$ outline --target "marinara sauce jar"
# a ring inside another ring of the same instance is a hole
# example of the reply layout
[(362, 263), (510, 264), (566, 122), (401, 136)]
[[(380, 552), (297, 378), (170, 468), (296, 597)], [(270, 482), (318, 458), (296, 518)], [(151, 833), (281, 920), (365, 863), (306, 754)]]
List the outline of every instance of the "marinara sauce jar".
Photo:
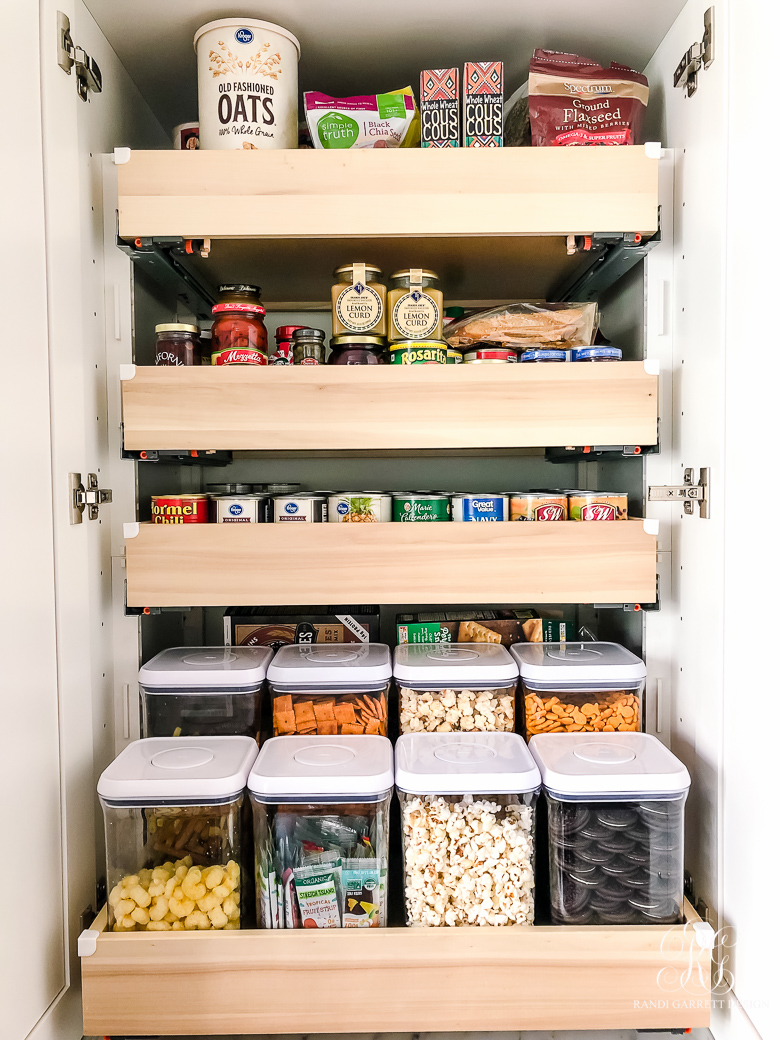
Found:
[(268, 365), (267, 333), (263, 319), (266, 309), (261, 305), (261, 287), (245, 284), (233, 284), (219, 286), (219, 300), (212, 310), (215, 319), (212, 328), (212, 365)]

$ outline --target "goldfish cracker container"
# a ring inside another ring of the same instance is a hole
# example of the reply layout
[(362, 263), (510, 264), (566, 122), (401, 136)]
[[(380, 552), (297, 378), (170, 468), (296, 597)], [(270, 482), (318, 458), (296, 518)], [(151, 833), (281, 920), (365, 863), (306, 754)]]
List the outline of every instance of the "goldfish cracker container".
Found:
[(257, 755), (256, 741), (243, 735), (203, 738), (150, 738), (132, 741), (102, 774), (97, 787), (105, 824), (109, 927), (113, 932), (239, 929), (246, 911), (246, 872), (249, 849), (242, 839), (241, 811), (248, 774)]
[(452, 926), (473, 925), (500, 926), (533, 924), (535, 906), (534, 873), (535, 809), (541, 777), (522, 737), (514, 733), (472, 733), (402, 734), (396, 745), (396, 786), (401, 806), (404, 883), (407, 923), (414, 926)]
[(274, 737), (265, 742), (247, 781), (254, 813), (255, 885), (258, 924), (264, 928), (332, 928), (381, 927), (387, 924), (388, 838), (390, 800), (393, 787), (393, 749), (388, 738), (376, 735), (309, 736)]

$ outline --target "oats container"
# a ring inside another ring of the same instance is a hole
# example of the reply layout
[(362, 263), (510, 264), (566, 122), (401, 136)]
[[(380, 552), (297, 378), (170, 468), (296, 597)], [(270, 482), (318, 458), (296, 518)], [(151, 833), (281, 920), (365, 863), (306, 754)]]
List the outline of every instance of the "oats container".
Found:
[(280, 26), (263, 20), (225, 18), (207, 23), (196, 32), (194, 43), (197, 55), (200, 137), (200, 149), (277, 149), (298, 148), (298, 63), (301, 47), (296, 37)]

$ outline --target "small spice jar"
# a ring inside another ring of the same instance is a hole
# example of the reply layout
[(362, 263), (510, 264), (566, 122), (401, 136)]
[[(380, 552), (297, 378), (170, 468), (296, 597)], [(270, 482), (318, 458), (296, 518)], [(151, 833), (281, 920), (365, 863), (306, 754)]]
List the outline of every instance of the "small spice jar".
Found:
[(305, 327), (293, 325), (278, 326), (275, 334), (276, 348), (274, 353), (269, 356), (269, 364), (273, 364), (288, 365), (293, 364), (293, 335), (295, 331)]
[(233, 284), (219, 286), (219, 301), (212, 309), (215, 319), (212, 329), (212, 365), (267, 365), (267, 333), (263, 319), (265, 309), (260, 302), (261, 292), (259, 287), (245, 284)]
[(198, 327), (190, 324), (168, 323), (155, 326), (156, 339), (155, 354), (155, 366), (189, 366), (201, 364), (201, 347)]
[(324, 364), (325, 358), (325, 347), (324, 342), (325, 334), (322, 330), (313, 328), (297, 328), (293, 334), (293, 365), (317, 365)]
[(395, 272), (391, 277), (391, 287), (388, 293), (389, 328), (388, 335), (389, 342), (412, 339), (442, 339), (443, 295), (439, 288), (439, 280), (434, 271), (419, 269), (407, 269)]
[(386, 316), (387, 290), (382, 280), (382, 271), (377, 266), (361, 263), (353, 263), (340, 266), (334, 272), (335, 283), (332, 288), (332, 304), (333, 334), (368, 333), (384, 337), (387, 331)]
[(338, 365), (372, 365), (379, 364), (379, 355), (385, 344), (384, 338), (379, 336), (353, 334), (332, 337), (330, 344), (331, 352), (327, 364)]

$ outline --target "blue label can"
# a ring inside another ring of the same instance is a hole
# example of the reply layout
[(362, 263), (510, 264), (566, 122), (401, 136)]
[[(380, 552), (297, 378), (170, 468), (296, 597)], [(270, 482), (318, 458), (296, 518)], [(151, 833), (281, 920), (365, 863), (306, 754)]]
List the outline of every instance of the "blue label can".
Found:
[(508, 496), (492, 494), (461, 494), (452, 496), (452, 521), (508, 521)]

